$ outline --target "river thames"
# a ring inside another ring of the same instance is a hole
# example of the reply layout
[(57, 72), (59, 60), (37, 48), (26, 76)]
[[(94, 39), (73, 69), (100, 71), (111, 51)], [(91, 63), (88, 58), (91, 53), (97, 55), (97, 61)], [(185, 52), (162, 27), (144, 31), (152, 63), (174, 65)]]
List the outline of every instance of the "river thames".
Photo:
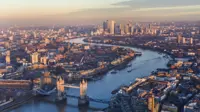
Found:
[[(123, 84), (128, 85), (132, 82), (137, 78), (146, 76), (150, 75), (151, 72), (156, 70), (158, 68), (167, 68), (166, 64), (170, 60), (167, 58), (162, 57), (166, 54), (161, 54), (157, 52), (148, 50), (145, 50), (137, 48), (130, 48), (136, 51), (142, 52), (142, 56), (136, 58), (129, 63), (133, 65), (131, 66), (119, 71), (118, 70), (116, 74), (111, 74), (110, 71), (101, 77), (99, 80), (95, 81), (88, 82), (88, 86), (87, 95), (93, 98), (109, 100), (112, 95), (111, 94), (112, 90), (116, 89), (118, 87)], [(108, 105), (91, 102), (90, 103), (90, 108), (85, 110), (85, 109), (81, 110), (77, 108), (78, 101), (75, 99), (68, 98), (66, 102), (54, 104), (56, 103), (53, 103), (44, 101), (38, 98), (35, 98), (30, 100), (26, 103), (17, 107), (6, 111), (9, 112), (91, 112), (95, 110), (102, 109), (108, 106)], [(67, 89), (67, 94), (74, 95), (79, 95), (79, 90), (77, 89)], [(84, 43), (83, 38), (80, 38), (76, 39), (70, 40), (70, 42), (79, 43)], [(132, 72), (128, 73), (127, 71), (131, 69), (135, 69)], [(93, 44), (91, 45), (95, 45), (97, 44)], [(124, 48), (128, 48), (130, 47), (126, 47)], [(102, 45), (104, 44), (99, 44)]]

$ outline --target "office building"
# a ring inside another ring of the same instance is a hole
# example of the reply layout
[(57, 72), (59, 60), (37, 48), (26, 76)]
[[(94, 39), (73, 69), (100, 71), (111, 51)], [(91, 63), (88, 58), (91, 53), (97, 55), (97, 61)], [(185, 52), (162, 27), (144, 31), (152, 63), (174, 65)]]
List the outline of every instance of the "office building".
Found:
[(106, 32), (108, 31), (108, 21), (109, 20), (103, 22), (103, 31)]
[(123, 24), (121, 24), (119, 25), (120, 33), (121, 35), (125, 34), (125, 28)]
[(10, 56), (10, 51), (7, 51), (6, 53), (6, 57), (5, 61), (6, 59), (6, 64), (10, 64), (11, 61)]
[(189, 42), (192, 46), (193, 42), (193, 38), (190, 38)]
[(40, 62), (45, 65), (47, 64), (47, 57), (45, 56), (40, 58)]
[(149, 24), (148, 28), (151, 30), (152, 26), (153, 25)]
[(115, 21), (111, 20), (109, 21), (108, 22), (108, 29), (110, 34), (113, 35), (115, 34)]
[(177, 39), (177, 43), (180, 44), (182, 42), (182, 38), (184, 38), (180, 35), (178, 35)]
[(130, 29), (130, 34), (133, 35), (134, 33), (134, 27), (132, 25), (128, 28)]
[(185, 44), (186, 42), (186, 40), (183, 36), (182, 38), (182, 44)]
[(155, 104), (154, 99), (155, 101), (154, 96), (155, 95), (151, 94), (148, 99), (148, 110), (152, 112), (156, 112), (154, 110), (155, 106), (154, 108)]
[(134, 32), (134, 26), (133, 28), (132, 24), (126, 24), (125, 27), (125, 33), (128, 35), (132, 35)]
[(10, 55), (6, 55), (6, 64), (10, 64), (11, 59), (10, 61)]
[(126, 34), (130, 34), (129, 29), (129, 24), (126, 24), (125, 27), (125, 32)]

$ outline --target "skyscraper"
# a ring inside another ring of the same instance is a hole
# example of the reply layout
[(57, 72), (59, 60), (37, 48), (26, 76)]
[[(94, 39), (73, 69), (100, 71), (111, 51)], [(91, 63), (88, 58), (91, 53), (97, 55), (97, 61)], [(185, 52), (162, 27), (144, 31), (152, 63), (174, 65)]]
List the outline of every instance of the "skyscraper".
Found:
[(186, 40), (183, 36), (182, 38), (182, 44), (185, 44), (186, 42)]
[(150, 112), (156, 112), (154, 111), (155, 105), (154, 99), (155, 101), (154, 97), (155, 98), (153, 94), (151, 92), (150, 95), (148, 98), (148, 108)]
[(122, 24), (119, 25), (120, 33), (122, 35), (126, 32), (124, 31), (125, 29), (123, 24)]
[(120, 25), (116, 25), (115, 28), (115, 34), (121, 34)]
[(6, 59), (6, 64), (10, 64), (11, 59), (10, 58), (10, 51), (7, 51), (6, 53), (6, 57), (5, 61)]
[(126, 34), (130, 34), (129, 28), (129, 24), (126, 24), (125, 27), (125, 32)]
[(192, 46), (193, 42), (193, 38), (190, 38), (190, 43)]
[(105, 33), (108, 29), (108, 21), (109, 20), (103, 22), (103, 29)]
[(108, 29), (110, 34), (113, 35), (115, 34), (115, 21), (111, 20), (109, 20), (108, 23)]
[(180, 44), (182, 40), (182, 36), (180, 35), (178, 35), (177, 39), (177, 43), (179, 43)]
[(126, 24), (125, 27), (125, 33), (128, 35), (132, 35), (134, 32), (134, 28), (132, 24), (130, 23), (128, 24)]
[(134, 28), (130, 23), (129, 28), (130, 34), (132, 35), (134, 31)]
[(6, 64), (10, 64), (10, 55), (6, 55)]
[(151, 30), (152, 26), (153, 25), (149, 24), (148, 28)]

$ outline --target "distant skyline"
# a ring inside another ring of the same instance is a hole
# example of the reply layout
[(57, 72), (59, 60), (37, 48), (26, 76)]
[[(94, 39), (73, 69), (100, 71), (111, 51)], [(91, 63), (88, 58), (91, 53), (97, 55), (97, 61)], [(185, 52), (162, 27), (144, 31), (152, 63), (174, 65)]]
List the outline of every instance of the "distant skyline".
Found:
[(34, 24), (38, 25), (57, 24), (74, 24), (72, 25), (81, 24), (89, 24), (102, 22), (102, 20), (111, 19), (119, 21), (127, 20), (140, 21), (173, 21), (181, 20), (179, 21), (188, 20), (192, 21), (195, 20), (200, 20), (200, 0), (0, 0), (1, 7), (0, 8), (0, 24), (10, 24), (29, 25)]

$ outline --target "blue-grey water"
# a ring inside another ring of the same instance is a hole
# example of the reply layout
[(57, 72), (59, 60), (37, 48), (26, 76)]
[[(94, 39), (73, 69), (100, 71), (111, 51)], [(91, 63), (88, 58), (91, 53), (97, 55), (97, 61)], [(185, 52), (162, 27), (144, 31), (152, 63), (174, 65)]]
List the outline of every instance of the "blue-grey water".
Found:
[[(112, 74), (109, 72), (104, 75), (100, 80), (89, 82), (88, 85), (87, 95), (93, 98), (104, 99), (108, 100), (110, 99), (112, 90), (113, 90), (123, 84), (129, 85), (132, 82), (137, 78), (140, 77), (148, 76), (151, 72), (156, 70), (158, 68), (166, 68), (166, 65), (169, 60), (170, 59), (163, 58), (164, 54), (160, 54), (157, 52), (152, 51), (148, 50), (144, 50), (137, 48), (130, 48), (136, 51), (142, 52), (143, 54), (142, 56), (138, 57), (130, 62), (131, 64), (132, 62), (132, 67), (130, 68), (126, 68), (117, 72), (116, 74)], [(18, 107), (8, 110), (8, 112), (92, 112), (97, 108), (101, 109), (107, 107), (108, 105), (91, 102), (89, 106), (90, 108), (86, 110), (87, 111), (78, 109), (77, 104), (78, 101), (76, 99), (72, 99), (68, 98), (65, 103), (57, 103), (57, 104), (49, 102), (44, 101), (37, 98), (36, 99), (32, 99), (25, 104), (22, 105)], [(69, 89), (65, 91), (69, 94), (76, 95), (79, 95), (79, 90), (77, 89)], [(85, 43), (81, 40), (83, 40), (83, 38), (78, 38), (80, 39), (74, 39), (69, 41), (76, 43)], [(134, 69), (131, 73), (126, 72), (131, 69), (131, 68), (135, 68)]]

